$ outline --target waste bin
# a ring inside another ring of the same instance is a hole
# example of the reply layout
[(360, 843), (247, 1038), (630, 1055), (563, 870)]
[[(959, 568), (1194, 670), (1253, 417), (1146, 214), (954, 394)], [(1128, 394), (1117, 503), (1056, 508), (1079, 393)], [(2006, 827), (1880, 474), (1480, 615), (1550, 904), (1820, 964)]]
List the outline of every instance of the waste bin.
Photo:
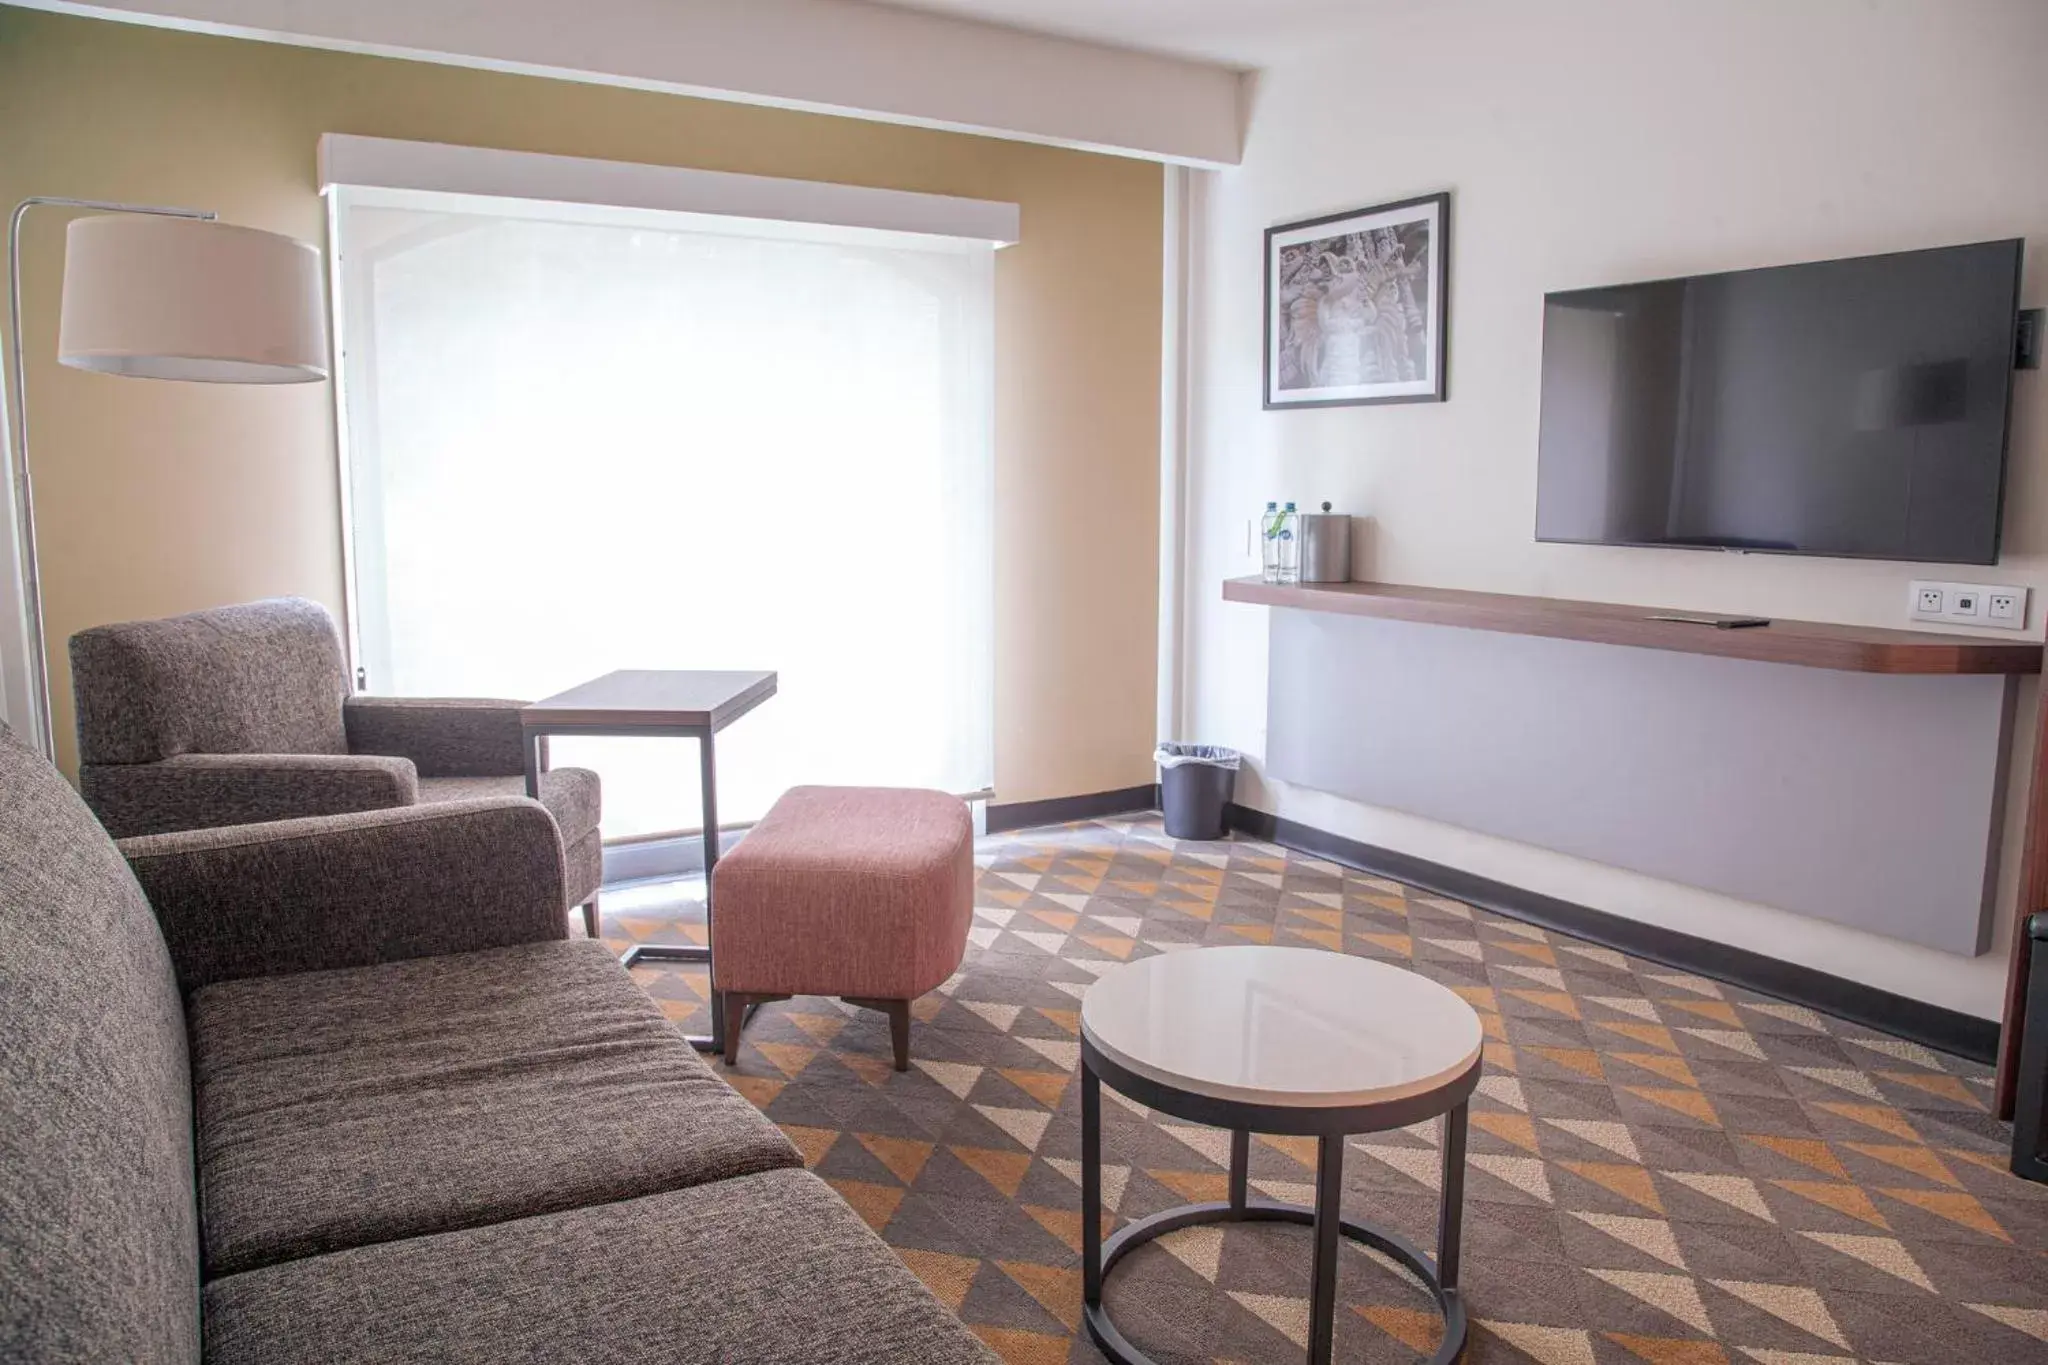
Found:
[(1238, 752), (1224, 747), (1167, 742), (1159, 745), (1154, 756), (1160, 771), (1165, 832), (1175, 839), (1218, 840), (1225, 836), (1224, 812), (1233, 792), (1240, 756)]

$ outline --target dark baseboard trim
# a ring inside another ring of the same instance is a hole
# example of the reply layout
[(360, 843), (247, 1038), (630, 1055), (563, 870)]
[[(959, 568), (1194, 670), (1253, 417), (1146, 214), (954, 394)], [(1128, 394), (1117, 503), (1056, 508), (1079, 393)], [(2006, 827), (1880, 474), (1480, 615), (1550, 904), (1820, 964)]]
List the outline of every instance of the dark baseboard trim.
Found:
[[(1155, 784), (1110, 791), (985, 807), (989, 833), (1158, 810), (1159, 790)], [(700, 874), (703, 866), (701, 835), (692, 831), (606, 844), (604, 851), (604, 882), (607, 887)], [(722, 827), (720, 853), (731, 851), (750, 826)]]
[(1998, 1050), (2000, 1024), (1754, 952), (1622, 917), (1517, 887), (1403, 853), (1373, 846), (1234, 803), (1225, 814), (1231, 828), (1270, 842), (1642, 958), (1836, 1016), (1976, 1062), (1993, 1064)]
[[(635, 882), (672, 879), (702, 874), (703, 868), (703, 842), (700, 834), (693, 832), (663, 835), (651, 838), (619, 841), (603, 847), (603, 883), (605, 889), (616, 889)], [(721, 856), (735, 847), (751, 826), (721, 827), (719, 847)]]
[(991, 833), (1155, 810), (1158, 806), (1158, 790), (1155, 784), (1118, 790), (1000, 805), (992, 803), (986, 808), (986, 830)]

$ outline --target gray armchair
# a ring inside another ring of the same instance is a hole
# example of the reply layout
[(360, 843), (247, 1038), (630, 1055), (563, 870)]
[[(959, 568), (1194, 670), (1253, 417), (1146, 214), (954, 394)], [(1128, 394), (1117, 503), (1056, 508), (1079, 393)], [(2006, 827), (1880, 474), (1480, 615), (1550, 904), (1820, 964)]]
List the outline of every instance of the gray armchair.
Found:
[[(118, 838), (524, 793), (524, 744), (517, 701), (353, 696), (339, 634), (326, 609), (305, 599), (285, 598), (81, 631), (69, 641), (77, 715), (81, 792), (109, 833)], [(596, 896), (601, 881), (600, 780), (589, 770), (562, 767), (542, 773), (539, 798), (558, 825), (565, 854), (567, 905), (581, 905), (590, 936), (598, 934)]]

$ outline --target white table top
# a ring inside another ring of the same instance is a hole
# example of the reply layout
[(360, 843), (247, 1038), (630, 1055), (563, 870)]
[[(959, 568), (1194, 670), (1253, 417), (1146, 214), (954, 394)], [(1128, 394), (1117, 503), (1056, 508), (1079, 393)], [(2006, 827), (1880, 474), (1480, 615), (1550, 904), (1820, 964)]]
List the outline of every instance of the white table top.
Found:
[(1480, 1017), (1459, 995), (1421, 975), (1385, 963), (1328, 951), (1268, 946), (1227, 946), (1165, 953), (1114, 968), (1089, 988), (1082, 1001), (1082, 1034), (1106, 1057), (1133, 1072), (1183, 1092), (1225, 1100), (1303, 1108), (1340, 1107), (1396, 1100), (1436, 1089), (1463, 1073), (1483, 1051)]

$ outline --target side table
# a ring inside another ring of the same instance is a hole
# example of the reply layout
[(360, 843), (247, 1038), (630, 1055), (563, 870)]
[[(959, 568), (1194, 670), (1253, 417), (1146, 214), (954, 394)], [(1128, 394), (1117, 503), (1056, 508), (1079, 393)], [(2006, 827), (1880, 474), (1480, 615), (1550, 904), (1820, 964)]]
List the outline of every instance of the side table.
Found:
[[(1098, 978), (1082, 1001), (1082, 1239), (1084, 1316), (1091, 1337), (1106, 1356), (1125, 1365), (1149, 1365), (1149, 1359), (1118, 1331), (1103, 1302), (1104, 1277), (1138, 1245), (1192, 1224), (1276, 1220), (1312, 1225), (1314, 1233), (1307, 1355), (1310, 1365), (1328, 1365), (1333, 1348), (1339, 1234), (1381, 1251), (1411, 1272), (1431, 1293), (1444, 1320), (1444, 1337), (1430, 1365), (1451, 1365), (1463, 1351), (1467, 1319), (1458, 1286), (1468, 1102), (1482, 1071), (1483, 1030), (1476, 1012), (1454, 992), (1410, 971), (1341, 953), (1266, 946), (1231, 946), (1172, 952), (1125, 964)], [(1129, 1225), (1104, 1242), (1101, 1230), (1101, 1095), (1102, 1083), (1154, 1110), (1232, 1133), (1227, 1201), (1179, 1205)], [(1342, 1171), (1346, 1136), (1413, 1124), (1446, 1115), (1437, 1257), (1433, 1260), (1399, 1233), (1342, 1215)], [(1248, 1197), (1249, 1142), (1254, 1132), (1318, 1138), (1314, 1207)]]
[[(712, 877), (719, 853), (714, 734), (776, 694), (777, 673), (756, 671), (619, 670), (525, 707), (521, 712), (527, 795), (537, 796), (544, 737), (553, 735), (681, 737), (699, 740), (706, 915), (709, 919)], [(640, 960), (713, 964), (710, 947), (691, 944), (642, 944), (629, 949), (621, 961), (629, 968)], [(698, 1049), (720, 1053), (724, 1048), (726, 1020), (714, 979), (711, 994), (712, 1032), (687, 1038)]]

